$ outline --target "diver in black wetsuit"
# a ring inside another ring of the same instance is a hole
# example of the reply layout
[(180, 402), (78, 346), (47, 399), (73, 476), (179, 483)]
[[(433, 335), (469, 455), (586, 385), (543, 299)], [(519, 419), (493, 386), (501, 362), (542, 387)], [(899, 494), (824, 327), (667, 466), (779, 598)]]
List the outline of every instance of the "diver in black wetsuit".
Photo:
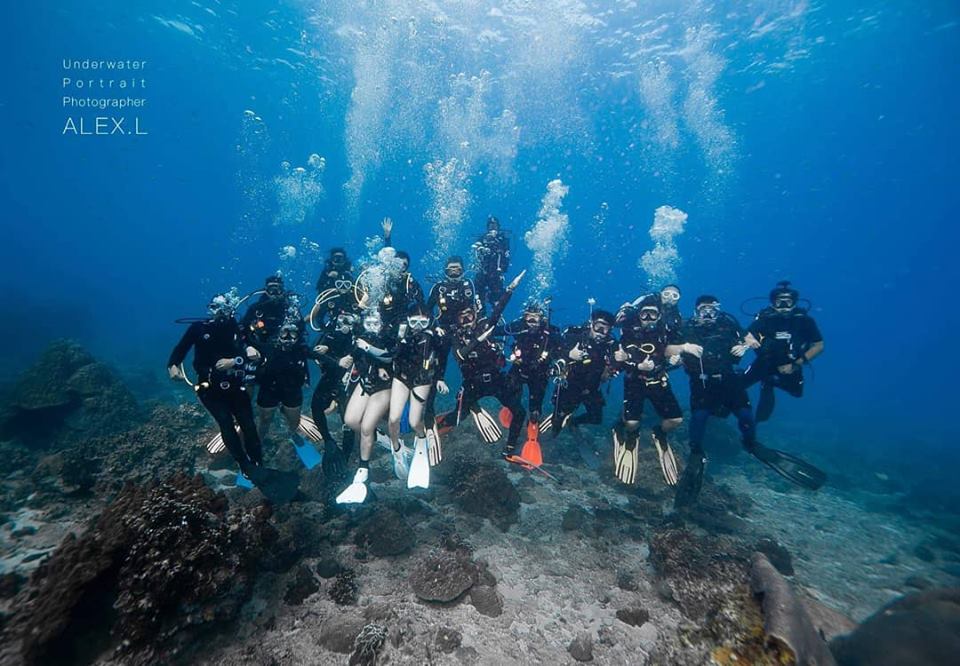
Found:
[[(557, 388), (553, 397), (554, 411), (550, 418), (551, 430), (555, 436), (565, 427), (601, 423), (604, 398), (600, 390), (601, 383), (612, 376), (615, 350), (617, 342), (611, 333), (616, 320), (613, 314), (604, 310), (597, 309), (592, 312), (590, 321), (586, 325), (569, 327), (563, 332), (561, 350), (555, 365)], [(585, 413), (577, 416), (572, 415), (581, 404), (585, 407)]]
[[(360, 434), (360, 464), (352, 483), (337, 498), (337, 503), (343, 504), (362, 503), (367, 497), (367, 483), (369, 472), (369, 462), (377, 435), (376, 425), (388, 413), (393, 375), (392, 353), (395, 342), (395, 334), (384, 327), (381, 314), (375, 307), (365, 311), (363, 318), (363, 330), (357, 335), (352, 354), (354, 365), (351, 380), (354, 384), (345, 412), (345, 423), (356, 433)], [(402, 477), (405, 470), (405, 450), (394, 450), (395, 471)]]
[(561, 341), (560, 330), (551, 324), (543, 306), (534, 300), (525, 305), (521, 318), (507, 325), (504, 331), (515, 339), (508, 360), (512, 363), (506, 379), (515, 386), (516, 391), (522, 396), (523, 386), (528, 386), (528, 411), (530, 426), (529, 434), (534, 434), (533, 428), (539, 429), (543, 400), (550, 377), (552, 364), (555, 360)]
[(336, 409), (343, 418), (348, 398), (344, 378), (353, 365), (352, 353), (354, 338), (360, 318), (352, 312), (341, 312), (336, 319), (328, 322), (314, 344), (315, 359), (322, 369), (311, 400), (311, 413), (325, 445), (324, 466), (326, 472), (334, 476), (342, 475), (345, 471), (341, 458), (349, 458), (354, 442), (354, 432), (344, 424), (342, 435), (341, 456), (336, 452), (337, 444), (329, 429), (327, 415)]
[(618, 478), (624, 483), (633, 484), (635, 480), (639, 429), (644, 403), (649, 400), (660, 419), (660, 424), (653, 429), (652, 435), (666, 483), (671, 486), (677, 484), (678, 474), (675, 458), (667, 440), (667, 433), (682, 423), (682, 411), (669, 383), (667, 372), (670, 357), (685, 352), (698, 356), (702, 351), (698, 346), (680, 342), (678, 331), (668, 331), (662, 320), (662, 306), (659, 297), (650, 296), (641, 300), (636, 308), (631, 307), (623, 318), (620, 344), (614, 355), (615, 361), (625, 370), (623, 424), (614, 430), (615, 470)]
[(731, 413), (735, 414), (746, 450), (752, 451), (756, 442), (756, 430), (749, 399), (736, 366), (748, 348), (743, 339), (744, 332), (735, 318), (722, 310), (716, 296), (702, 295), (696, 299), (694, 316), (686, 321), (681, 331), (681, 338), (703, 348), (701, 357), (683, 353), (683, 364), (690, 381), (690, 452), (688, 461), (676, 491), (675, 505), (679, 508), (694, 502), (700, 492), (706, 460), (703, 444), (707, 421), (710, 416), (725, 417)]
[[(427, 427), (431, 425), (424, 417), (428, 401), (434, 391), (442, 395), (447, 394), (449, 389), (443, 380), (447, 361), (446, 351), (449, 346), (445, 339), (446, 331), (436, 326), (431, 326), (431, 318), (424, 304), (414, 302), (409, 309), (404, 323), (400, 328), (393, 358), (394, 372), (388, 424), (390, 436), (394, 449), (399, 448), (401, 421), (405, 407), (409, 401), (408, 423), (418, 439), (427, 438)], [(430, 451), (431, 460), (435, 465), (439, 460), (439, 451)]]
[(445, 278), (433, 286), (428, 296), (426, 305), (428, 310), (431, 314), (437, 311), (436, 320), (438, 325), (447, 330), (454, 328), (461, 311), (466, 308), (481, 309), (482, 305), (479, 301), (473, 282), (464, 277), (464, 269), (463, 260), (458, 256), (450, 256), (446, 262), (444, 270)]
[(337, 283), (344, 281), (350, 282), (352, 287), (353, 277), (352, 272), (352, 264), (344, 249), (339, 247), (335, 247), (330, 250), (328, 258), (326, 259), (320, 276), (316, 285), (316, 290), (318, 294), (322, 294), (327, 290), (332, 288), (338, 289)]
[[(168, 362), (168, 371), (172, 379), (182, 377), (180, 367), (190, 349), (194, 349), (193, 367), (198, 377), (197, 396), (216, 421), (226, 448), (237, 462), (242, 473), (248, 477), (253, 468), (262, 465), (262, 452), (249, 395), (244, 385), (246, 362), (259, 358), (259, 352), (253, 347), (244, 345), (241, 328), (234, 316), (237, 299), (230, 294), (222, 294), (212, 299), (208, 307), (210, 319), (192, 323), (171, 353)], [(239, 426), (241, 435), (234, 429)]]
[(281, 325), (289, 318), (294, 316), (299, 317), (299, 304), (295, 295), (286, 291), (282, 277), (273, 274), (266, 279), (264, 289), (259, 299), (248, 308), (243, 317), (241, 324), (247, 344), (253, 346), (263, 353), (265, 347), (269, 345), (277, 336)]
[(789, 282), (781, 281), (769, 294), (770, 306), (760, 311), (749, 327), (745, 340), (747, 345), (756, 350), (756, 358), (743, 375), (744, 386), (748, 388), (758, 382), (762, 382), (756, 417), (757, 422), (767, 421), (773, 412), (775, 402), (774, 389), (779, 388), (798, 398), (802, 396), (804, 379), (802, 367), (823, 352), (824, 345), (823, 338), (815, 321), (805, 309), (798, 307), (799, 293), (791, 287)]
[(471, 246), (476, 256), (477, 268), (475, 282), (478, 298), (484, 303), (493, 308), (500, 298), (504, 290), (504, 276), (509, 267), (510, 258), (509, 241), (508, 235), (500, 229), (499, 219), (491, 215), (487, 220), (486, 227), (488, 231)]
[(518, 454), (516, 448), (526, 415), (522, 407), (517, 387), (509, 381), (502, 369), (504, 365), (503, 343), (494, 337), (503, 331), (497, 331), (499, 320), (516, 287), (526, 271), (523, 271), (509, 284), (488, 318), (479, 316), (477, 306), (468, 306), (460, 311), (456, 327), (451, 334), (453, 351), (461, 370), (463, 382), (457, 415), (457, 422), (466, 412), (470, 412), (481, 436), (487, 443), (494, 444), (502, 434), (494, 419), (479, 404), (480, 397), (493, 396), (512, 413), (507, 442), (502, 454), (505, 459)]

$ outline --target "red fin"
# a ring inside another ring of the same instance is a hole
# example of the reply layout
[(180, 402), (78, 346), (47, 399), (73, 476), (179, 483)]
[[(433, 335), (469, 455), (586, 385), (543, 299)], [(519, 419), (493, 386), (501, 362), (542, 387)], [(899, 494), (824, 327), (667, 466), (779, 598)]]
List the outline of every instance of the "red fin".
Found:
[(506, 407), (502, 407), (499, 412), (498, 417), (501, 424), (504, 429), (509, 429), (511, 425), (513, 416), (512, 412)]

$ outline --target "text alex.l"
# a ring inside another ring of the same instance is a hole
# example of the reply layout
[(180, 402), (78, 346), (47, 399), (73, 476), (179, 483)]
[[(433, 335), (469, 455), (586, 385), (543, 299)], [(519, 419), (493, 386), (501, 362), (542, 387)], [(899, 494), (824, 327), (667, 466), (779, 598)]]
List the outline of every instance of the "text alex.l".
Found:
[(62, 135), (70, 134), (80, 136), (127, 135), (136, 135), (141, 136), (149, 134), (141, 126), (139, 117), (134, 117), (129, 120), (125, 117), (102, 117), (86, 118), (82, 117), (68, 117), (63, 128)]

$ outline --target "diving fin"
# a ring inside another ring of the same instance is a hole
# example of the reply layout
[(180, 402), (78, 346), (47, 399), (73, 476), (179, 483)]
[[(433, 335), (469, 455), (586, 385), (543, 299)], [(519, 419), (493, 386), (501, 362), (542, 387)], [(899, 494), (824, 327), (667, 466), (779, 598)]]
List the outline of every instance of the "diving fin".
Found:
[(409, 422), (410, 402), (408, 401), (405, 405), (401, 416), (400, 425), (400, 434), (406, 434), (412, 431)]
[(614, 467), (617, 478), (623, 483), (630, 485), (635, 484), (638, 461), (637, 432), (628, 434), (616, 427), (613, 432), (614, 448)]
[(251, 479), (243, 474), (242, 472), (238, 472), (236, 476), (235, 483), (235, 487), (243, 488), (249, 490), (254, 488), (254, 485)]
[(346, 468), (346, 460), (341, 449), (333, 439), (324, 443), (324, 449), (321, 461), (324, 475), (329, 478), (340, 478), (345, 474)]
[(581, 458), (588, 468), (592, 470), (600, 469), (601, 463), (600, 456), (594, 447), (591, 440), (586, 437), (575, 427), (572, 431), (577, 444), (578, 452)]
[(802, 487), (812, 490), (818, 490), (825, 482), (827, 478), (826, 473), (796, 456), (774, 449), (766, 447), (755, 442), (749, 450), (756, 458), (785, 478)]
[(435, 466), (439, 464), (442, 460), (442, 447), (441, 438), (436, 425), (432, 425), (426, 432), (430, 465)]
[(294, 447), (298, 457), (303, 465), (307, 470), (311, 470), (322, 463), (322, 455), (317, 450), (312, 443), (303, 441), (303, 439), (296, 437), (293, 441)]
[(501, 407), (498, 414), (498, 419), (502, 427), (509, 429), (513, 419), (513, 415), (510, 409), (506, 407)]
[(304, 414), (301, 414), (298, 427), (298, 433), (315, 443), (319, 443), (323, 441), (322, 435), (315, 422), (311, 417)]
[(407, 489), (416, 487), (423, 488), (429, 488), (430, 470), (431, 465), (428, 452), (428, 441), (427, 437), (416, 437), (414, 444), (413, 458), (410, 464), (407, 479)]
[(676, 488), (674, 507), (679, 510), (696, 502), (702, 487), (705, 467), (707, 460), (706, 456), (701, 452), (691, 452), (682, 476)]
[[(211, 439), (206, 442), (205, 447), (209, 454), (216, 454), (226, 450), (226, 446), (221, 432), (219, 430)], [(243, 441), (243, 436), (239, 425), (234, 424), (234, 429)]]
[(539, 434), (545, 434), (551, 430), (553, 424), (554, 414), (555, 413), (551, 412), (540, 422), (539, 427)]
[(678, 483), (679, 477), (676, 459), (665, 433), (661, 428), (657, 427), (652, 432), (652, 439), (657, 452), (663, 476), (668, 486), (674, 486)]
[(438, 434), (446, 434), (449, 432), (458, 424), (456, 415), (457, 411), (452, 411), (436, 416), (433, 428)]
[(288, 503), (294, 499), (299, 491), (299, 483), (300, 479), (298, 473), (272, 469), (261, 466), (251, 467), (250, 478), (253, 483), (270, 502), (278, 504)]
[(521, 456), (515, 455), (504, 455), (504, 460), (513, 464), (519, 465), (528, 471), (537, 471), (555, 482), (560, 483), (559, 479), (554, 475), (543, 469), (542, 465), (537, 465), (526, 459)]
[(402, 481), (407, 480), (409, 472), (410, 459), (412, 451), (401, 442), (400, 448), (395, 450), (391, 449), (393, 460), (394, 472), (397, 478)]
[(502, 435), (502, 431), (497, 423), (489, 413), (481, 407), (471, 413), (473, 419), (476, 427), (482, 439), (489, 444), (493, 444), (497, 442)]
[(336, 497), (336, 504), (360, 504), (364, 502), (368, 494), (368, 488), (366, 484), (370, 471), (366, 468), (359, 468), (356, 472), (352, 483)]
[(527, 425), (527, 439), (522, 448), (520, 456), (524, 460), (528, 461), (535, 466), (540, 466), (543, 462), (542, 451), (538, 440), (539, 434), (539, 424), (535, 421), (529, 421)]
[(376, 443), (382, 448), (383, 448), (392, 454), (393, 452), (393, 446), (391, 441), (388, 435), (384, 433), (377, 429), (376, 436)]

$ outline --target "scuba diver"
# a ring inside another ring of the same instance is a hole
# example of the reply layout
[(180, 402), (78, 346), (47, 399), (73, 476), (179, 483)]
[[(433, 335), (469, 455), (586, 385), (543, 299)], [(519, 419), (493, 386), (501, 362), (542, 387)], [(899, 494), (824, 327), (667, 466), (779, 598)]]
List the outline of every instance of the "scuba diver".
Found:
[[(391, 275), (387, 287), (387, 292), (384, 296), (381, 303), (381, 310), (387, 327), (396, 330), (402, 322), (411, 305), (424, 302), (424, 294), (420, 285), (410, 272), (410, 255), (406, 252), (401, 250), (395, 252), (395, 258), (399, 263), (399, 274), (395, 276)], [(392, 247), (391, 237), (393, 224), (391, 218), (387, 217), (382, 222), (385, 247)]]
[(361, 319), (351, 311), (339, 312), (335, 320), (328, 321), (314, 344), (314, 360), (321, 366), (320, 375), (311, 399), (311, 415), (324, 442), (323, 469), (326, 476), (339, 479), (346, 471), (346, 461), (352, 450), (355, 433), (344, 423), (342, 430), (342, 443), (339, 447), (330, 431), (327, 416), (336, 409), (343, 418), (347, 402), (345, 376), (353, 366), (354, 361), (351, 354), (354, 342), (354, 335)]
[(450, 391), (443, 379), (447, 358), (445, 352), (447, 348), (444, 329), (431, 325), (431, 318), (424, 304), (413, 302), (408, 310), (405, 322), (401, 326), (393, 357), (394, 374), (390, 397), (390, 405), (388, 423), (390, 440), (394, 451), (401, 449), (400, 432), (404, 411), (409, 404), (408, 422), (415, 435), (413, 457), (407, 478), (408, 488), (429, 486), (430, 466), (438, 464), (442, 458), (439, 437), (433, 422), (427, 427), (424, 416), (426, 405), (434, 389), (443, 396)]
[(624, 314), (620, 344), (614, 355), (615, 361), (625, 370), (623, 420), (613, 431), (615, 471), (620, 482), (631, 484), (635, 482), (638, 459), (638, 446), (640, 421), (645, 401), (650, 400), (661, 421), (652, 431), (652, 440), (657, 452), (666, 485), (677, 485), (678, 475), (675, 457), (667, 439), (667, 433), (682, 423), (682, 411), (670, 385), (667, 373), (668, 359), (683, 352), (699, 357), (703, 349), (698, 345), (679, 342), (678, 332), (667, 330), (662, 318), (662, 306), (660, 298), (652, 295), (641, 300), (636, 308), (632, 307)]
[(426, 302), (427, 310), (432, 314), (437, 311), (436, 321), (439, 326), (447, 330), (455, 328), (460, 311), (468, 307), (482, 308), (473, 282), (464, 277), (464, 266), (462, 258), (454, 255), (447, 258), (444, 269), (444, 279), (438, 282), (432, 287)]
[(304, 442), (301, 433), (305, 434), (314, 441), (320, 441), (321, 435), (313, 421), (302, 414), (303, 388), (309, 381), (308, 361), (319, 355), (306, 345), (305, 328), (298, 311), (292, 311), (280, 327), (275, 337), (261, 348), (262, 360), (256, 371), (258, 419), (260, 437), (266, 439), (276, 409), (279, 407), (288, 426), (295, 450), (304, 467), (309, 470), (321, 463), (321, 456), (311, 443)]
[(469, 411), (482, 438), (489, 444), (495, 443), (503, 435), (497, 422), (479, 403), (480, 397), (493, 396), (512, 413), (507, 443), (502, 452), (504, 458), (511, 461), (517, 454), (517, 444), (526, 414), (522, 407), (519, 392), (502, 370), (504, 363), (503, 344), (493, 336), (503, 333), (496, 330), (501, 316), (513, 293), (526, 271), (522, 271), (507, 287), (488, 318), (479, 315), (480, 306), (470, 305), (460, 310), (456, 326), (451, 334), (453, 351), (459, 365), (463, 379), (454, 424), (447, 423), (450, 415), (442, 419), (444, 426), (458, 424), (464, 411)]
[(337, 281), (346, 281), (350, 282), (352, 287), (353, 277), (352, 272), (352, 264), (344, 249), (339, 247), (335, 247), (330, 250), (328, 258), (326, 259), (320, 276), (316, 285), (316, 290), (318, 294), (322, 294), (329, 289), (333, 288), (337, 288)]
[(193, 366), (198, 378), (195, 390), (198, 398), (217, 423), (224, 445), (239, 466), (242, 475), (247, 479), (252, 479), (256, 468), (262, 465), (263, 460), (261, 445), (254, 418), (250, 397), (245, 386), (245, 367), (248, 361), (259, 359), (260, 353), (252, 346), (244, 345), (241, 327), (234, 316), (238, 299), (235, 294), (228, 293), (214, 296), (208, 306), (209, 318), (191, 324), (171, 353), (167, 365), (170, 379), (185, 378), (181, 366), (190, 349), (194, 349)]
[(681, 298), (681, 292), (678, 286), (674, 284), (669, 284), (660, 289), (659, 294), (645, 294), (630, 302), (624, 303), (618, 312), (618, 323), (624, 319), (631, 311), (636, 309), (643, 300), (652, 297), (659, 297), (661, 309), (663, 325), (669, 331), (675, 332), (680, 330), (683, 324), (683, 319), (679, 309), (679, 302)]
[(486, 221), (486, 233), (479, 238), (472, 246), (475, 255), (477, 268), (475, 282), (478, 298), (493, 309), (504, 291), (504, 276), (509, 267), (510, 255), (508, 233), (501, 231), (499, 219), (491, 215)]
[(690, 452), (688, 461), (676, 490), (675, 507), (681, 508), (695, 502), (702, 486), (705, 465), (707, 460), (703, 447), (703, 440), (709, 416), (725, 417), (731, 413), (736, 417), (745, 450), (751, 451), (755, 445), (755, 424), (749, 399), (736, 367), (748, 348), (743, 339), (744, 332), (735, 318), (722, 310), (718, 299), (711, 295), (701, 295), (696, 299), (694, 315), (681, 328), (681, 338), (702, 348), (702, 355), (683, 354), (683, 365), (689, 377), (691, 421), (689, 426)]
[[(524, 384), (528, 387), (528, 410), (527, 439), (519, 457), (538, 465), (542, 464), (542, 454), (539, 444), (539, 437), (542, 406), (554, 361), (561, 342), (559, 329), (550, 323), (548, 310), (540, 303), (532, 299), (524, 307), (521, 317), (505, 327), (504, 332), (515, 339), (508, 359), (512, 364), (507, 374), (507, 381), (513, 385), (513, 390), (522, 397)], [(502, 424), (509, 427), (512, 423), (501, 417)]]
[(262, 353), (264, 349), (277, 335), (281, 326), (291, 313), (296, 313), (299, 317), (299, 304), (296, 295), (285, 290), (283, 278), (277, 274), (266, 277), (264, 288), (258, 300), (249, 306), (242, 319), (241, 324), (246, 342)]
[[(591, 442), (580, 434), (578, 427), (584, 424), (601, 424), (605, 401), (600, 389), (601, 384), (614, 374), (614, 352), (617, 342), (611, 333), (617, 318), (611, 313), (601, 309), (593, 309), (590, 315), (590, 320), (584, 325), (569, 327), (563, 331), (560, 351), (554, 365), (556, 389), (552, 398), (553, 412), (545, 418), (540, 427), (545, 431), (549, 429), (555, 437), (564, 428), (569, 427), (577, 440), (580, 454), (586, 464), (593, 469), (599, 468), (600, 462), (597, 453)], [(583, 404), (586, 413), (574, 416), (574, 412)]]
[[(362, 322), (363, 329), (356, 338), (353, 352), (354, 366), (352, 380), (356, 385), (347, 404), (344, 418), (347, 426), (360, 435), (360, 463), (352, 482), (336, 499), (337, 504), (357, 504), (365, 502), (368, 492), (369, 462), (377, 435), (377, 425), (389, 410), (393, 378), (392, 355), (395, 341), (389, 331), (385, 329), (382, 317), (378, 309), (374, 307), (365, 311)], [(409, 451), (402, 445), (393, 449), (395, 474), (402, 480), (407, 479)]]
[(799, 293), (786, 281), (780, 281), (769, 294), (770, 305), (759, 312), (749, 327), (745, 340), (746, 344), (756, 351), (756, 357), (743, 376), (744, 387), (748, 388), (757, 382), (761, 382), (760, 396), (757, 407), (756, 422), (767, 421), (773, 413), (775, 402), (774, 388), (780, 388), (798, 399), (803, 394), (803, 367), (824, 351), (824, 341), (817, 325), (806, 309), (798, 307)]

